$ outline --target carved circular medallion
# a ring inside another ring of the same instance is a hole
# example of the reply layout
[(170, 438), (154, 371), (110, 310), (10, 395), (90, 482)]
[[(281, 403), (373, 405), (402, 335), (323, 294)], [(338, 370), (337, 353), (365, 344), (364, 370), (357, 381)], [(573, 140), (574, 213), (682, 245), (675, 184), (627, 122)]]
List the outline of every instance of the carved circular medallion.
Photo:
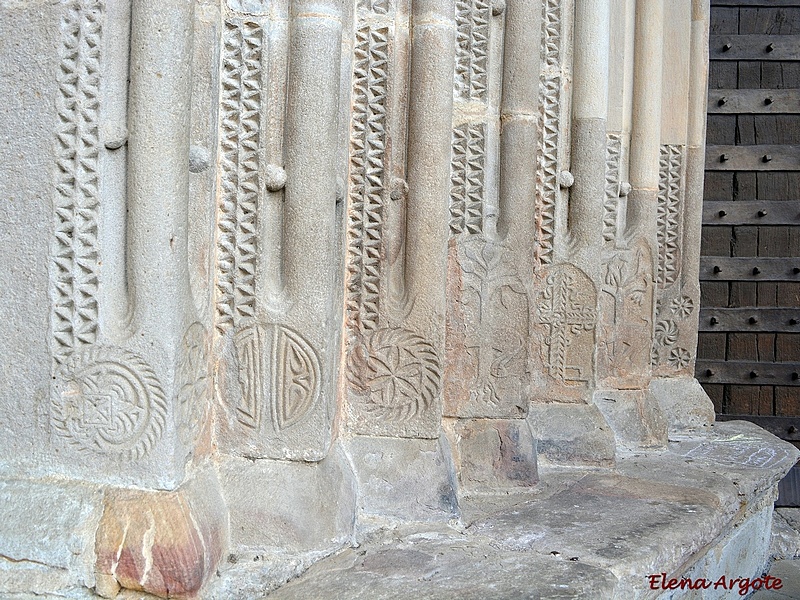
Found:
[(52, 401), (51, 422), (55, 433), (81, 448), (104, 454), (122, 454), (137, 460), (147, 454), (163, 432), (166, 419), (166, 404), (163, 391), (153, 371), (145, 361), (134, 353), (115, 348), (96, 348), (69, 356), (57, 375)]
[(270, 411), (274, 428), (280, 431), (299, 423), (311, 412), (319, 397), (321, 381), (319, 359), (311, 346), (299, 333), (285, 326), (270, 324), (257, 324), (237, 332), (234, 340), (239, 366), (238, 377), (242, 396), (236, 407), (236, 418), (242, 424), (257, 430), (261, 427), (262, 409), (267, 406)]
[(355, 388), (369, 394), (367, 408), (379, 412), (385, 417), (395, 420), (407, 420), (430, 408), (439, 392), (441, 377), (440, 363), (433, 346), (421, 337), (405, 329), (379, 329), (367, 334), (363, 342), (356, 345), (348, 356), (348, 379)]

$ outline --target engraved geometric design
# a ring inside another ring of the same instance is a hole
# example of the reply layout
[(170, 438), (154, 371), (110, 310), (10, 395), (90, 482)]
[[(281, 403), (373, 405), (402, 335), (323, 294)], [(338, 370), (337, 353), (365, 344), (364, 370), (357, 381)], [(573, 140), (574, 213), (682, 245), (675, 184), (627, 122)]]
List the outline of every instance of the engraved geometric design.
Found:
[[(653, 366), (666, 363), (676, 368), (684, 368), (684, 358), (688, 351), (676, 347), (679, 338), (681, 322), (691, 315), (695, 307), (694, 301), (691, 297), (681, 294), (670, 301), (668, 305), (663, 300), (659, 301), (656, 312), (658, 321), (655, 328), (652, 351), (651, 353)], [(690, 355), (688, 361), (692, 360)]]
[(389, 0), (358, 0), (358, 9), (369, 11), (379, 15), (388, 13), (390, 7)]
[(537, 179), (536, 220), (538, 232), (537, 243), (537, 258), (541, 264), (551, 264), (553, 260), (553, 250), (555, 230), (555, 207), (560, 194), (558, 178), (559, 174), (559, 145), (561, 121), (560, 107), (562, 58), (561, 53), (562, 31), (562, 0), (544, 0), (542, 18), (542, 43), (541, 54), (543, 61), (540, 82), (540, 138), (538, 151), (539, 171)]
[(658, 282), (660, 287), (666, 287), (676, 281), (680, 271), (680, 229), (683, 147), (675, 145), (662, 145), (660, 152), (660, 173), (657, 212), (658, 270)]
[(559, 194), (559, 149), (560, 127), (560, 99), (561, 77), (556, 75), (542, 77), (540, 88), (541, 115), (540, 119), (539, 174), (537, 181), (538, 194), (536, 212), (539, 234), (537, 253), (540, 262), (544, 264), (552, 264), (555, 228), (555, 209)]
[(356, 390), (369, 394), (364, 408), (383, 421), (407, 421), (432, 407), (441, 386), (441, 369), (439, 359), (433, 346), (417, 334), (401, 328), (385, 328), (370, 332), (353, 350), (347, 357), (347, 379)]
[(360, 330), (376, 329), (378, 320), (381, 271), (385, 175), (387, 67), (388, 63), (388, 29), (363, 26), (356, 31), (355, 61), (353, 80), (353, 113), (350, 143), (349, 202), (347, 239), (348, 259), (348, 275), (346, 305), (346, 315), (351, 326)]
[(98, 331), (98, 260), (97, 247), (98, 225), (98, 158), (99, 146), (98, 125), (102, 24), (104, 4), (101, 0), (69, 0), (61, 24), (61, 59), (58, 79), (56, 149), (57, 156), (54, 236), (52, 247), (51, 276), (52, 311), (51, 316), (53, 357), (56, 365), (63, 363), (72, 352), (96, 343)]
[(562, 0), (545, 0), (543, 4), (542, 43), (543, 68), (548, 69), (561, 69), (561, 32), (562, 28), (561, 11), (561, 4)]
[(311, 411), (317, 400), (320, 390), (320, 373), (319, 360), (310, 345), (296, 332), (284, 326), (257, 324), (237, 332), (234, 341), (239, 367), (238, 377), (241, 388), (241, 401), (235, 408), (236, 419), (243, 425), (258, 430), (262, 424), (262, 408), (268, 403), (274, 430), (281, 431), (298, 423)]
[(455, 89), (459, 97), (466, 99), (481, 100), (485, 98), (487, 90), (487, 68), (490, 0), (456, 0), (456, 23), (457, 31), (456, 35), (457, 47), (455, 75)]
[(206, 330), (198, 321), (190, 325), (183, 338), (182, 347), (182, 353), (176, 366), (175, 383), (177, 391), (177, 399), (176, 406), (180, 414), (179, 427), (183, 441), (189, 441), (198, 430), (206, 407), (209, 392), (208, 339)]
[(452, 234), (474, 234), (482, 232), (484, 193), (484, 182), (486, 123), (479, 124), (464, 124), (455, 128), (453, 132), (451, 170), (450, 230)]
[(255, 279), (257, 240), (257, 218), (258, 200), (261, 184), (259, 172), (259, 135), (261, 124), (261, 83), (263, 28), (255, 22), (230, 20), (225, 23), (222, 64), (221, 97), (220, 171), (221, 189), (218, 224), (217, 291), (216, 297), (217, 327), (221, 333), (253, 318), (255, 313)]
[(540, 120), (539, 157), (539, 175), (537, 179), (538, 197), (536, 207), (536, 220), (538, 224), (539, 236), (537, 248), (537, 255), (541, 264), (549, 264), (553, 262), (553, 246), (555, 234), (556, 206), (559, 194), (558, 172), (558, 149), (561, 117), (560, 112), (561, 76), (548, 76), (542, 78), (539, 94), (542, 108)]
[(56, 373), (51, 409), (51, 424), (55, 433), (83, 450), (90, 450), (103, 454), (119, 454), (131, 459), (140, 459), (150, 451), (163, 433), (166, 421), (166, 403), (164, 393), (156, 376), (150, 366), (138, 355), (122, 349), (107, 347), (96, 347), (70, 356)]
[(619, 204), (620, 180), (621, 134), (609, 133), (607, 137), (606, 152), (606, 179), (603, 221), (603, 240), (608, 243), (612, 242), (616, 239)]
[(597, 316), (594, 306), (587, 304), (594, 299), (585, 297), (584, 291), (587, 283), (591, 288), (591, 283), (586, 276), (571, 265), (558, 265), (553, 267), (546, 280), (547, 286), (540, 295), (537, 307), (537, 321), (547, 326), (548, 332), (544, 341), (549, 347), (548, 370), (551, 376), (561, 382), (574, 381), (588, 381), (589, 375), (581, 366), (568, 364), (568, 351), (576, 336), (582, 332), (594, 330)]

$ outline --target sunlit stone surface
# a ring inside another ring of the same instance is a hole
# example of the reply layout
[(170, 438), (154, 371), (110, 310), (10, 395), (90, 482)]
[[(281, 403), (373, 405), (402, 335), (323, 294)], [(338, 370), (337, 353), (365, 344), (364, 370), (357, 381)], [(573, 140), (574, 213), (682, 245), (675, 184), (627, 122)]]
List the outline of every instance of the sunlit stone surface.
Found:
[(124, 597), (137, 593), (186, 598), (391, 598), (402, 596), (454, 598), (654, 597), (647, 575), (754, 577), (767, 560), (771, 506), (777, 482), (798, 458), (795, 449), (748, 424), (714, 424), (711, 403), (693, 377), (699, 304), (698, 264), (705, 123), (708, 2), (689, 0), (0, 0), (0, 490), (0, 596)]

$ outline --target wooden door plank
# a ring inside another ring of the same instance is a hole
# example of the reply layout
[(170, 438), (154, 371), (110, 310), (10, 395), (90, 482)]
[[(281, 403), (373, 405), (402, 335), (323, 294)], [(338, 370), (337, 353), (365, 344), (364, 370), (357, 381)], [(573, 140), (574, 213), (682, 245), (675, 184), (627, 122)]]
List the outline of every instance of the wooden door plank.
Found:
[[(757, 225), (800, 225), (800, 200), (758, 201), (723, 201), (705, 200), (703, 206), (703, 226)], [(783, 175), (782, 181), (789, 182), (784, 173), (764, 173), (758, 175)], [(780, 194), (785, 196), (789, 194)]]
[[(706, 160), (705, 169), (710, 170), (753, 171), (781, 171), (800, 170), (800, 145), (768, 144), (744, 145), (718, 145), (714, 144), (706, 146)], [(740, 122), (745, 117), (750, 115), (739, 115)]]
[(783, 114), (800, 113), (800, 96), (795, 90), (781, 89), (763, 89), (759, 90), (745, 89), (709, 89), (708, 98), (708, 113), (715, 114), (757, 113), (776, 114)]
[(737, 60), (785, 61), (800, 61), (800, 35), (740, 35), (726, 34), (710, 36), (709, 56), (711, 60), (722, 60), (726, 61)]

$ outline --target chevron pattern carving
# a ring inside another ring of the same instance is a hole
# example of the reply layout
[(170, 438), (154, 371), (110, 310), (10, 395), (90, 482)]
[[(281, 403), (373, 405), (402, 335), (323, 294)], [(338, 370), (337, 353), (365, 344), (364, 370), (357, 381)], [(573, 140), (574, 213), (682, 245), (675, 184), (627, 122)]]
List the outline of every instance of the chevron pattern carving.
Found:
[(452, 234), (474, 234), (482, 232), (484, 192), (486, 124), (465, 124), (455, 128), (453, 132), (453, 144), (451, 172), (450, 230)]
[(487, 87), (488, 39), (489, 33), (490, 4), (488, 0), (456, 0), (456, 19), (457, 37), (455, 83), (457, 93), (462, 99), (482, 100), (486, 99)]
[(258, 194), (260, 189), (259, 153), (262, 54), (263, 48), (263, 29), (258, 23), (246, 21), (229, 21), (225, 24), (221, 102), (221, 126), (220, 157), (222, 190), (219, 211), (218, 237), (217, 316), (217, 328), (222, 332), (243, 322), (253, 319), (255, 315), (255, 271), (256, 267)]
[(606, 174), (605, 197), (603, 219), (603, 240), (607, 243), (613, 243), (616, 238), (619, 203), (620, 183), (621, 135), (610, 132), (607, 136), (606, 153)]
[(386, 105), (389, 28), (375, 28), (365, 24), (356, 31), (352, 127), (350, 144), (351, 148), (349, 193), (350, 205), (348, 216), (348, 275), (346, 311), (349, 324), (360, 330), (374, 330), (378, 325), (385, 183)]
[(680, 250), (680, 225), (683, 147), (675, 145), (662, 145), (660, 155), (660, 172), (657, 215), (658, 267), (658, 283), (662, 288), (675, 282), (680, 272), (679, 254)]
[(58, 126), (56, 134), (57, 158), (55, 208), (55, 233), (52, 250), (51, 276), (53, 301), (51, 319), (53, 333), (52, 350), (55, 362), (61, 365), (73, 351), (95, 344), (98, 333), (98, 259), (97, 247), (98, 225), (98, 167), (99, 145), (98, 122), (101, 69), (100, 59), (104, 3), (99, 0), (73, 0), (67, 4), (61, 24), (61, 56), (57, 98)]

